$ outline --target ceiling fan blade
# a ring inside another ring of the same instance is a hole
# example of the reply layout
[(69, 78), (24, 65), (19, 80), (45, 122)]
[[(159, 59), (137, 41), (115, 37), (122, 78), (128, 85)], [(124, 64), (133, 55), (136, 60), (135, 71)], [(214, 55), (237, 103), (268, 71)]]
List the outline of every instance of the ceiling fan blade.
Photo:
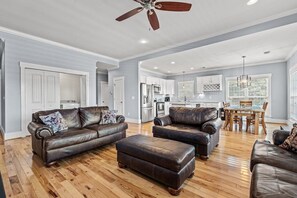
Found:
[(192, 5), (193, 4), (181, 2), (158, 2), (156, 3), (155, 4), (155, 8), (159, 10), (168, 11), (189, 11), (191, 9)]
[(159, 29), (160, 25), (159, 27), (159, 21), (155, 11), (152, 9), (150, 10), (148, 10), (147, 13), (148, 19), (152, 28), (154, 29), (152, 30), (156, 30)]
[(117, 18), (115, 19), (118, 21), (122, 21), (140, 12), (144, 9), (143, 7), (140, 7), (136, 8), (124, 14)]

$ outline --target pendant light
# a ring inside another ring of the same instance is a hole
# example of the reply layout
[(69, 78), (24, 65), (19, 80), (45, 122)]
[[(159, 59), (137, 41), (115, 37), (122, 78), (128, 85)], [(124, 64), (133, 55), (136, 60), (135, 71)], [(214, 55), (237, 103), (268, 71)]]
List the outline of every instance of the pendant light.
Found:
[(243, 67), (242, 72), (243, 72), (241, 76), (237, 77), (237, 86), (241, 88), (246, 88), (251, 85), (251, 77), (249, 77), (249, 76), (245, 74), (245, 60), (246, 56), (242, 56), (243, 62)]

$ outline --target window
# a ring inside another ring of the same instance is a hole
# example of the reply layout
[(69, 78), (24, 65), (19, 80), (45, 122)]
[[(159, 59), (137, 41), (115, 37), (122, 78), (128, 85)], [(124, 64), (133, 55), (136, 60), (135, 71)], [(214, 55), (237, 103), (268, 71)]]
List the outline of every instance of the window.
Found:
[(296, 121), (297, 121), (297, 66), (290, 70), (290, 119)]
[(192, 98), (194, 95), (194, 81), (186, 81), (182, 82), (178, 82), (178, 97), (182, 99), (187, 98)]
[(271, 110), (270, 112), (271, 102), (270, 92), (271, 82), (271, 74), (266, 74), (264, 75), (257, 75), (251, 76), (251, 86), (248, 87), (243, 89), (237, 86), (237, 79), (235, 78), (226, 78), (226, 100), (230, 102), (232, 106), (233, 105), (239, 105), (241, 99), (242, 100), (251, 100), (253, 101), (253, 105), (261, 107), (265, 101), (268, 101), (268, 108), (266, 113), (269, 117)]

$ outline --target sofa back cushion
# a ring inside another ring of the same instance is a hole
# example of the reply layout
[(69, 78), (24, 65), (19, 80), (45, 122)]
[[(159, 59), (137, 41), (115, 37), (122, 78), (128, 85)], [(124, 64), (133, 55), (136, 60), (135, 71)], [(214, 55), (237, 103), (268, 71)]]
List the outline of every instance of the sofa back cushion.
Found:
[(80, 128), (81, 126), (81, 124), (79, 114), (79, 110), (77, 109), (54, 109), (56, 110), (41, 111), (34, 113), (33, 113), (32, 117), (32, 121), (35, 122), (39, 123), (43, 123), (41, 119), (40, 120), (40, 116), (45, 116), (58, 111), (59, 112), (60, 112), (64, 119), (69, 129), (70, 128)]
[(172, 123), (188, 124), (193, 125), (200, 125), (210, 120), (216, 119), (218, 115), (217, 109), (215, 108), (202, 108), (204, 107), (196, 108), (176, 107), (171, 107), (169, 110), (169, 115), (171, 119)]
[(88, 126), (94, 124), (99, 124), (101, 120), (102, 112), (104, 110), (108, 110), (110, 109), (106, 106), (95, 106), (93, 107), (88, 107), (80, 108), (80, 113), (81, 123), (82, 127)]

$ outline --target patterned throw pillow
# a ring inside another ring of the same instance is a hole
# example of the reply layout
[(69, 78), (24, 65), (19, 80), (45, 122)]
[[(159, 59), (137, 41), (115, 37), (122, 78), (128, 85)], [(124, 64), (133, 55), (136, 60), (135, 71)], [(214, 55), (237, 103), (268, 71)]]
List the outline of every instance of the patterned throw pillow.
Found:
[(297, 127), (294, 127), (291, 132), (291, 133), (284, 142), (280, 145), (279, 146), (284, 149), (291, 151), (295, 153), (297, 153)]
[(117, 110), (103, 110), (102, 113), (102, 119), (101, 123), (103, 124), (107, 124), (116, 123), (116, 116)]
[(39, 117), (43, 122), (43, 123), (51, 128), (52, 128), (53, 132), (55, 133), (59, 131), (65, 130), (69, 129), (68, 128), (67, 124), (65, 120), (59, 111), (55, 112), (45, 116), (41, 116)]

